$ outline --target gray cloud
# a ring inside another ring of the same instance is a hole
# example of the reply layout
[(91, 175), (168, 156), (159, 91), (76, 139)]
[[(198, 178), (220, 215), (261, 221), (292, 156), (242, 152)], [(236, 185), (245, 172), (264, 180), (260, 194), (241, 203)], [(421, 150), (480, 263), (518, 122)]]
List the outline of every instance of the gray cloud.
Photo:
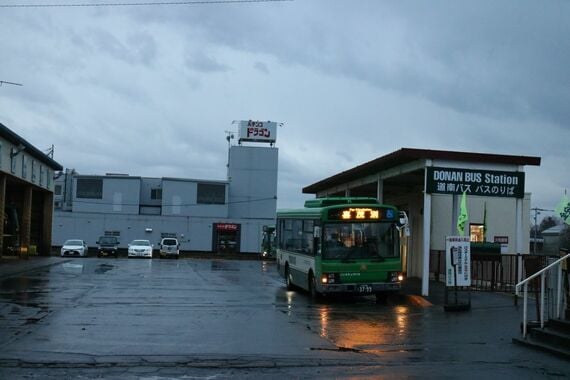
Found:
[[(570, 138), (570, 28), (570, 4), (564, 1), (501, 3), (485, 0), (474, 3), (443, 1), (425, 3), (368, 1), (346, 2), (316, 0), (285, 3), (222, 6), (130, 7), (123, 9), (8, 11), (0, 13), (0, 35), (14, 37), (2, 39), (1, 79), (25, 83), (21, 89), (0, 87), (0, 121), (40, 146), (56, 143), (56, 160), (83, 173), (126, 172), (134, 175), (224, 178), (227, 149), (224, 131), (233, 128), (231, 120), (253, 118), (286, 122), (277, 132), (280, 150), (279, 205), (302, 202), (302, 187), (402, 147), (431, 148), (543, 156), (543, 166), (529, 169), (528, 190), (533, 192), (533, 202), (551, 203), (568, 183), (562, 173), (570, 164), (566, 143)], [(167, 154), (158, 146), (170, 146), (176, 153)]]
[(208, 73), (225, 72), (230, 70), (229, 66), (218, 62), (217, 60), (201, 51), (195, 51), (190, 53), (186, 60), (186, 66), (192, 70), (204, 73)]
[(310, 3), (297, 2), (267, 9), (255, 7), (212, 12), (208, 9), (182, 11), (177, 18), (186, 23), (190, 20), (194, 28), (199, 29), (210, 42), (246, 51), (273, 55), (283, 62), (308, 66), (333, 75), (340, 75), (370, 83), (378, 87), (425, 98), (440, 105), (462, 112), (508, 119), (533, 118), (570, 126), (570, 108), (566, 106), (570, 93), (570, 72), (564, 68), (570, 66), (570, 39), (560, 38), (570, 34), (570, 4), (561, 0), (545, 4), (528, 1), (500, 4), (490, 1), (459, 5), (447, 2), (420, 4), (413, 2), (384, 3), (371, 1), (332, 3), (328, 1), (315, 1)]
[(270, 74), (268, 66), (265, 63), (261, 62), (255, 62), (253, 67), (265, 74)]

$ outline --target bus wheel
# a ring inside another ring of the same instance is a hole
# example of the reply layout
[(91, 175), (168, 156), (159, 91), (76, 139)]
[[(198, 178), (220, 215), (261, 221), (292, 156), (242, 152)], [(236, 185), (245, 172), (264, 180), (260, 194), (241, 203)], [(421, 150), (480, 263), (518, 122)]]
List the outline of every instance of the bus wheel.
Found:
[(319, 294), (316, 289), (316, 280), (312, 272), (311, 272), (309, 276), (309, 283), (308, 281), (309, 287), (309, 292), (312, 299), (316, 299), (319, 295)]
[(375, 293), (376, 301), (376, 303), (381, 304), (385, 304), (387, 303), (388, 295), (386, 292), (377, 292), (379, 293)]
[(291, 290), (293, 289), (293, 285), (290, 278), (289, 268), (288, 264), (286, 264), (285, 269), (285, 278), (286, 286), (287, 290)]

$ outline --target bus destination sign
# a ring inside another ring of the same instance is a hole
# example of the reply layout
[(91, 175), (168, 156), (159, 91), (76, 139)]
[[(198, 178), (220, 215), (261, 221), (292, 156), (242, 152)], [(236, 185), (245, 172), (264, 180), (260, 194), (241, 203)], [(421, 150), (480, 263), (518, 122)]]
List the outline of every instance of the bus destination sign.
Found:
[(468, 195), (499, 197), (524, 198), (524, 172), (513, 172), (467, 169), (432, 167), (427, 167), (427, 176), (426, 189), (427, 193), (454, 194), (461, 194), (464, 192)]
[(369, 220), (392, 219), (394, 218), (395, 212), (391, 209), (374, 208), (360, 207), (349, 207), (351, 208), (333, 209), (329, 211), (329, 218), (332, 220)]

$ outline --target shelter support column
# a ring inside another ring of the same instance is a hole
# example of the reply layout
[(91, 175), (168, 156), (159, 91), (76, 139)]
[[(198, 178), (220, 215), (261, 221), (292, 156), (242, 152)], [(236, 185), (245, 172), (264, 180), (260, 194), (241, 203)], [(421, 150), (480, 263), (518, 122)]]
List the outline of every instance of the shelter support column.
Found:
[(40, 250), (41, 248), (40, 254), (48, 256), (51, 254), (52, 238), (53, 212), (54, 209), (53, 204), (53, 193), (49, 192), (45, 193), (43, 203), (43, 210), (42, 233), (42, 240)]
[(383, 188), (384, 188), (383, 184), (383, 180), (379, 178), (377, 181), (377, 198), (379, 202), (379, 203), (383, 203)]
[[(522, 254), (523, 246), (523, 218), (523, 198), (516, 198), (516, 217), (515, 226), (516, 226), (515, 233), (515, 250), (518, 255)], [(523, 278), (522, 257), (518, 257), (519, 263), (517, 277), (519, 283)], [(524, 167), (519, 165), (518, 171), (523, 171)]]
[(21, 237), (21, 242), (19, 246), (29, 248), (30, 243), (31, 231), (31, 225), (32, 203), (32, 186), (24, 186), (23, 190), (24, 194), (23, 201), (22, 214)]
[(426, 160), (426, 165), (424, 171), (424, 187), (423, 222), (423, 239), (422, 282), (422, 296), (429, 296), (429, 269), (430, 259), (431, 217), (431, 195), (427, 191), (427, 168), (432, 165), (431, 160)]
[[(523, 199), (516, 198), (516, 219), (515, 223), (516, 227), (515, 234), (516, 234), (515, 239), (515, 250), (518, 255), (522, 254), (522, 225), (523, 203)], [(517, 280), (519, 283), (523, 278), (522, 257), (518, 256), (519, 263), (518, 267)]]
[(5, 215), (6, 187), (6, 177), (4, 174), (0, 174), (0, 255), (1, 257), (4, 251), (3, 241), (4, 231), (4, 223), (5, 223), (4, 219)]

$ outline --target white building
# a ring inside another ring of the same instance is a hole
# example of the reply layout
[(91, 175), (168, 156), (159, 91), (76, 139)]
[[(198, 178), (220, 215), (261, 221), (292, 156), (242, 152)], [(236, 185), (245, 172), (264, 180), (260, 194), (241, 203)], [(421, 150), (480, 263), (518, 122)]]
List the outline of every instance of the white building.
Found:
[(129, 242), (135, 239), (147, 239), (156, 245), (162, 237), (177, 237), (181, 243), (180, 250), (191, 252), (217, 252), (256, 253), (260, 251), (263, 226), (275, 224), (277, 196), (278, 149), (273, 146), (274, 136), (270, 146), (241, 145), (242, 140), (262, 142), (241, 137), (240, 144), (229, 147), (228, 178), (223, 180), (210, 180), (179, 178), (152, 178), (132, 176), (123, 174), (81, 175), (72, 170), (67, 170), (56, 179), (55, 196), (55, 210), (53, 228), (53, 246), (61, 246), (66, 239), (76, 238), (85, 240), (89, 246), (95, 246), (99, 236), (110, 235), (119, 237), (120, 248), (125, 248)]

